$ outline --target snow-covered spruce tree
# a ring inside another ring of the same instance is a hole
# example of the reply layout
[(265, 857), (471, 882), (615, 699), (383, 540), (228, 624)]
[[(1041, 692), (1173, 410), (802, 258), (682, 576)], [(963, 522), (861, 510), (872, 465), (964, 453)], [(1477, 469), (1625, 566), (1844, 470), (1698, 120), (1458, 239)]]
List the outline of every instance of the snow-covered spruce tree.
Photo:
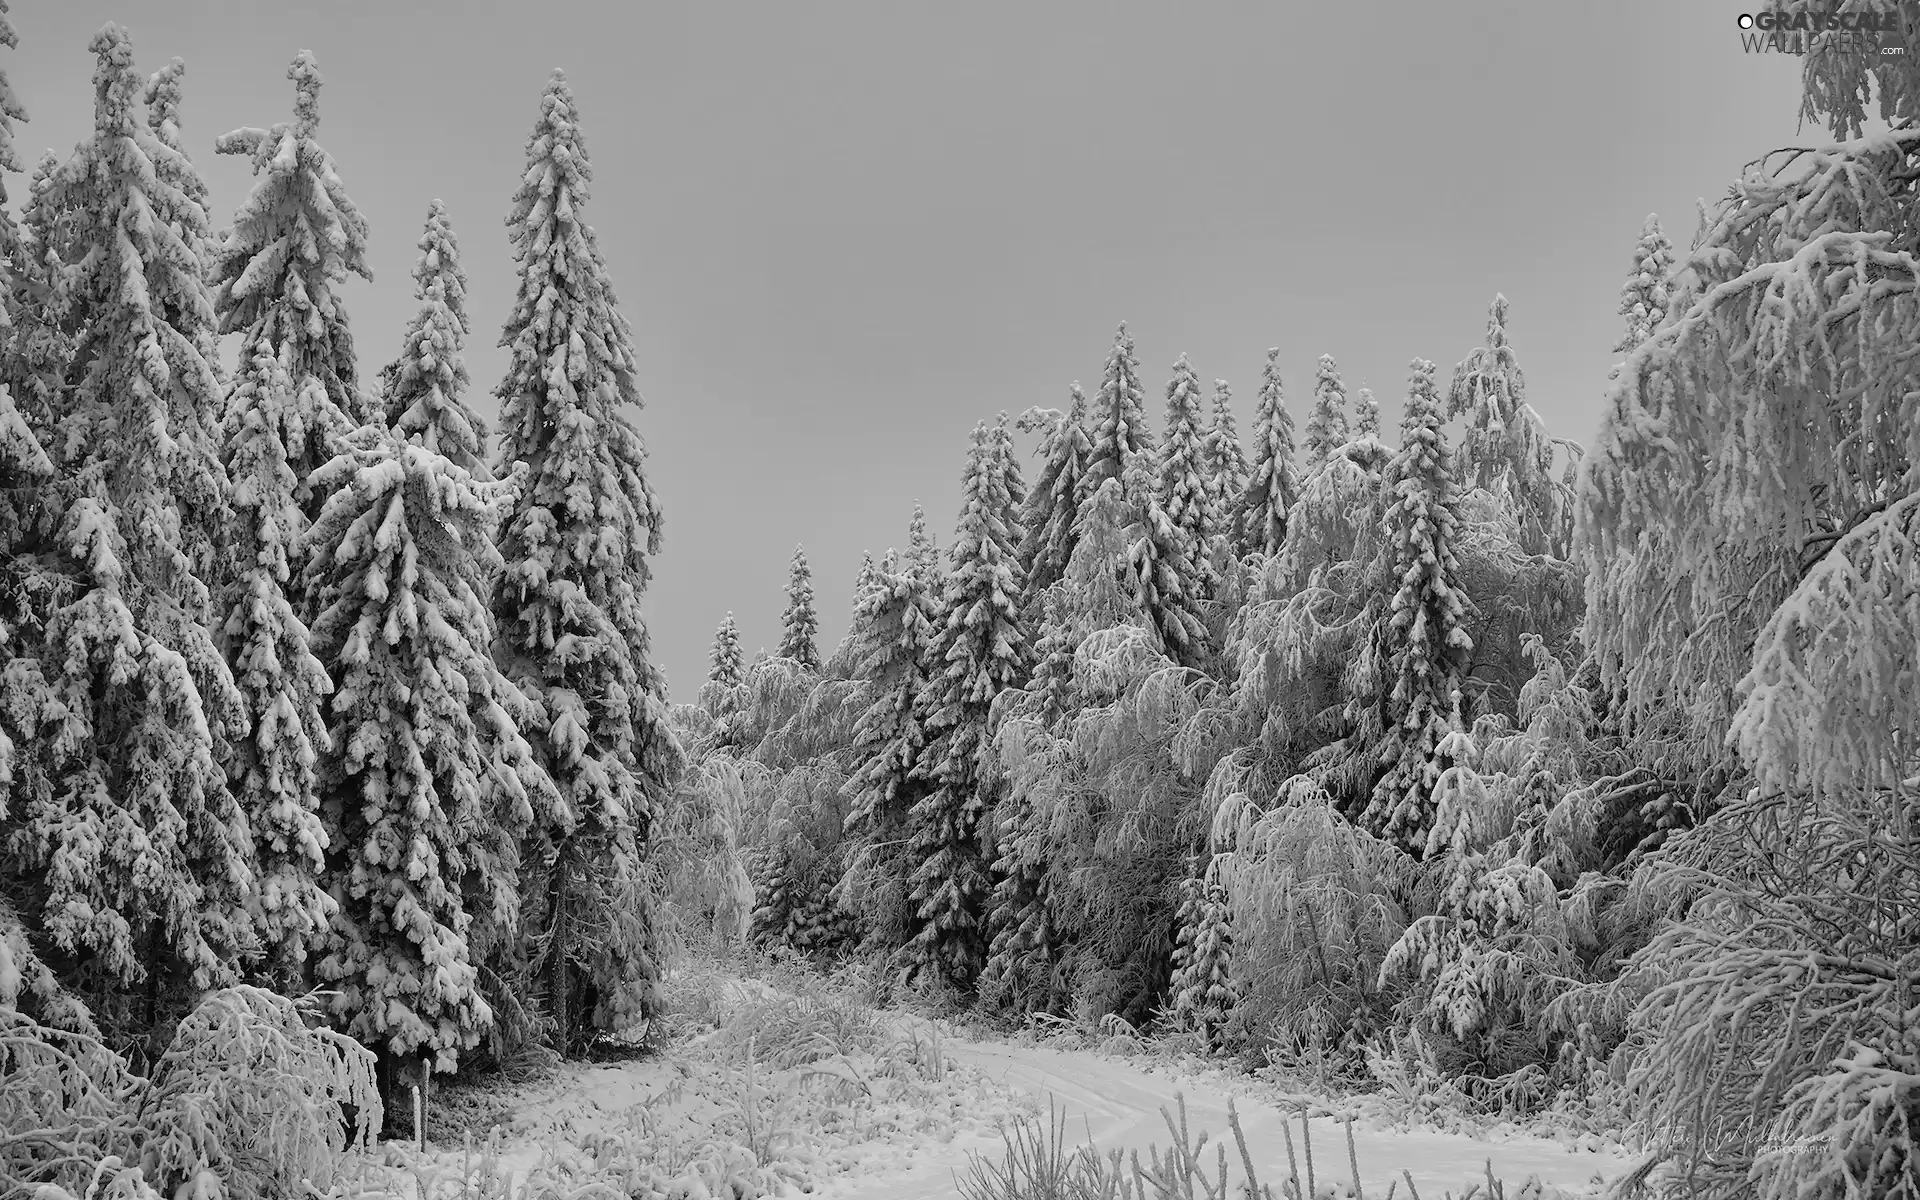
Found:
[[(724, 724), (734, 713), (737, 703), (736, 689), (740, 686), (743, 676), (742, 654), (735, 619), (730, 610), (716, 631), (710, 654), (710, 669), (708, 679), (701, 692), (701, 702), (715, 721)], [(720, 736), (723, 741), (726, 734), (722, 730)]]
[[(1081, 514), (1107, 479), (1118, 479), (1127, 487), (1125, 473), (1130, 463), (1141, 457), (1151, 458), (1154, 448), (1152, 433), (1144, 413), (1144, 398), (1133, 342), (1122, 322), (1105, 365), (1100, 390), (1093, 404), (1090, 441), (1077, 504)], [(1151, 483), (1153, 475), (1151, 469), (1139, 477), (1142, 482)], [(1128, 499), (1136, 503), (1145, 497), (1128, 493)]]
[(1195, 600), (1211, 598), (1217, 583), (1209, 545), (1219, 522), (1210, 505), (1205, 434), (1201, 413), (1201, 386), (1184, 353), (1176, 362), (1167, 387), (1166, 434), (1156, 466), (1155, 496), (1191, 569), (1188, 577), (1190, 593)]
[(1259, 393), (1255, 423), (1252, 465), (1235, 514), (1240, 552), (1276, 556), (1286, 539), (1289, 512), (1298, 493), (1294, 461), (1293, 421), (1285, 406), (1283, 387), (1277, 363), (1279, 348), (1269, 348)]
[(545, 710), (546, 726), (535, 752), (560, 791), (561, 802), (533, 831), (526, 881), (532, 935), (541, 940), (541, 970), (563, 1047), (572, 1047), (587, 1030), (624, 1027), (651, 1009), (660, 969), (653, 915), (638, 886), (637, 862), (645, 853), (654, 812), (683, 768), (683, 753), (668, 727), (664, 679), (649, 657), (651, 639), (639, 604), (650, 576), (648, 556), (659, 552), (660, 510), (644, 471), (645, 445), (621, 409), (640, 406), (630, 328), (621, 314), (592, 230), (582, 219), (591, 173), (570, 88), (557, 70), (547, 85), (527, 148), (527, 164), (508, 224), (518, 266), (517, 298), (500, 340), (513, 356), (500, 387), (500, 462), (527, 465), (527, 479), (500, 531), (504, 567), (493, 592), (498, 657), (510, 677)]
[(297, 54), (287, 73), (295, 88), (294, 119), (265, 129), (243, 128), (218, 138), (217, 153), (249, 156), (256, 181), (213, 256), (209, 269), (221, 334), (241, 334), (246, 348), (266, 344), (277, 358), (284, 354), (291, 390), (286, 399), (263, 412), (294, 476), (295, 500), (308, 521), (317, 515), (326, 497), (312, 492), (310, 474), (334, 455), (330, 440), (376, 418), (373, 400), (362, 387), (342, 290), (349, 276), (373, 279), (367, 263), (368, 225), (344, 190), (329, 153), (317, 142), (319, 74), (311, 53)]
[[(15, 151), (13, 122), (28, 122), (28, 114), (14, 92), (4, 71), (0, 71), (0, 172), (20, 172), (24, 170)], [(9, 0), (0, 0), (0, 45), (12, 49), (18, 48), (18, 36), (8, 15), (10, 7)], [(0, 183), (0, 200), (5, 198), (5, 186)], [(2, 250), (11, 250), (13, 245), (9, 242)]]
[(1030, 668), (1030, 647), (1019, 617), (1023, 590), (1017, 558), (1020, 506), (1025, 497), (1005, 413), (997, 426), (976, 425), (964, 480), (962, 505), (940, 607), (943, 622), (935, 628), (928, 650), (928, 683), (924, 698), (926, 748), (916, 768), (931, 790), (914, 805), (910, 817), (914, 922), (904, 970), (909, 978), (940, 979), (963, 990), (972, 988), (988, 951), (986, 908), (992, 885), (981, 849), (982, 826), (994, 804), (993, 784), (984, 764), (992, 705), (1001, 692), (1022, 685)]
[[(212, 232), (208, 188), (204, 179), (192, 165), (180, 130), (179, 113), (184, 91), (182, 82), (186, 72), (185, 62), (176, 56), (163, 68), (149, 77), (143, 93), (148, 128), (159, 141), (175, 153), (173, 159), (156, 163), (157, 177), (163, 185), (179, 189), (190, 202), (209, 214), (209, 224), (200, 230), (196, 252), (204, 264), (211, 264), (216, 258), (219, 238)], [(216, 358), (216, 370), (221, 368)]]
[(782, 636), (777, 655), (789, 659), (810, 670), (818, 670), (821, 664), (817, 644), (818, 619), (815, 610), (810, 568), (802, 547), (797, 546), (790, 567), (790, 575), (786, 590), (787, 604), (782, 616)]
[(1477, 349), (1456, 367), (1446, 404), (1446, 418), (1464, 417), (1467, 423), (1458, 460), (1464, 487), (1481, 489), (1513, 514), (1520, 527), (1522, 549), (1529, 553), (1553, 553), (1564, 558), (1567, 551), (1552, 535), (1566, 524), (1560, 519), (1563, 508), (1571, 503), (1571, 487), (1557, 488), (1552, 472), (1556, 447), (1564, 444), (1551, 437), (1539, 417), (1526, 402), (1524, 376), (1505, 332), (1508, 309), (1506, 298), (1497, 294), (1489, 310), (1486, 345)]
[(1132, 508), (1131, 542), (1126, 562), (1127, 580), (1167, 656), (1186, 666), (1197, 666), (1207, 653), (1207, 629), (1197, 610), (1206, 579), (1190, 554), (1187, 536), (1161, 505), (1146, 454), (1133, 459), (1119, 485), (1122, 497), (1138, 497)]
[(1424, 849), (1431, 824), (1434, 786), (1448, 764), (1439, 757), (1440, 744), (1449, 731), (1472, 642), (1464, 627), (1467, 611), (1454, 546), (1456, 534), (1455, 498), (1431, 361), (1413, 361), (1400, 450), (1390, 467), (1393, 499), (1385, 517), (1385, 538), (1377, 580), (1393, 590), (1389, 601), (1376, 607), (1375, 628), (1366, 651), (1373, 661), (1382, 741), (1376, 759), (1385, 772), (1375, 784), (1361, 823), (1416, 855)]
[(413, 275), (418, 311), (403, 335), (401, 352), (385, 372), (384, 422), (403, 436), (481, 480), (490, 477), (485, 455), (487, 432), (484, 421), (462, 399), (469, 381), (462, 350), (470, 328), (465, 309), (466, 278), (459, 262), (458, 243), (442, 202), (436, 198), (430, 204)]
[(500, 565), (489, 534), (521, 478), (486, 483), (397, 431), (371, 424), (356, 432), (314, 479), (329, 499), (305, 540), (309, 589), (319, 602), (312, 647), (333, 675), (330, 735), (339, 752), (322, 770), (322, 809), (330, 837), (330, 876), (339, 911), (316, 973), (336, 989), (329, 1007), (349, 1032), (380, 1054), (390, 1085), (401, 1061), (417, 1056), (423, 1070), (453, 1071), (460, 1052), (476, 1045), (495, 1020), (477, 973), (486, 948), (475, 940), (513, 929), (518, 914), (517, 839), (541, 812), (560, 803), (519, 728), (534, 712), (490, 658), (492, 632), (483, 599), (487, 576)]
[(1226, 380), (1215, 380), (1211, 407), (1211, 419), (1204, 436), (1206, 475), (1214, 536), (1227, 538), (1231, 544), (1237, 544), (1238, 513), (1251, 477), (1251, 469), (1238, 433), (1230, 386)]
[(1381, 423), (1379, 405), (1370, 388), (1362, 386), (1357, 392), (1355, 407), (1355, 416), (1356, 420), (1354, 435), (1357, 439), (1378, 439), (1381, 431)]
[[(32, 202), (57, 230), (47, 267), (53, 287), (50, 326), (72, 333), (74, 352), (47, 431), (56, 473), (32, 549), (45, 576), (34, 584), (43, 632), (37, 652), (8, 664), (5, 707), (15, 746), (5, 874), (27, 899), (24, 920), (71, 964), (107, 1024), (153, 1026), (171, 984), (205, 988), (225, 982), (253, 941), (244, 901), (255, 880), (248, 816), (230, 793), (222, 764), (246, 727), (242, 698), (210, 632), (213, 575), (229, 510), (216, 430), (222, 396), (211, 362), (213, 315), (197, 250), (206, 225), (204, 211), (161, 178), (184, 178), (192, 169), (140, 122), (134, 109), (143, 87), (125, 31), (109, 23), (89, 43), (96, 57), (94, 130)], [(145, 977), (144, 998), (124, 988)]]
[(64, 193), (52, 185), (61, 161), (48, 150), (33, 169), (16, 233), (10, 215), (0, 218), (0, 232), (8, 236), (7, 257), (11, 278), (3, 306), (9, 318), (0, 365), (16, 406), (32, 428), (50, 437), (66, 383), (66, 368), (73, 343), (73, 331), (61, 327), (55, 319), (55, 286), (64, 276), (65, 255), (75, 229), (61, 209)]
[(1333, 451), (1349, 440), (1349, 428), (1346, 410), (1347, 394), (1332, 355), (1322, 355), (1318, 360), (1312, 409), (1304, 431), (1304, 444), (1309, 470), (1315, 470), (1324, 465)]
[[(1068, 998), (1057, 973), (1064, 949), (1053, 909), (1049, 834), (1029, 789), (1051, 779), (1051, 771), (1030, 770), (1007, 772), (1008, 791), (994, 812), (993, 890), (987, 919), (988, 955), (977, 987), (983, 1000), (996, 1008), (1018, 1012), (1058, 1011)], [(1072, 680), (1075, 640), (1056, 587), (1044, 594), (1033, 678), (999, 722), (993, 753), (1005, 760), (1009, 745), (1018, 741), (1020, 752), (1058, 753), (1065, 745), (1056, 737), (1076, 705)]]
[(1039, 597), (1062, 577), (1077, 540), (1076, 522), (1083, 477), (1092, 448), (1086, 431), (1087, 403), (1078, 381), (1072, 385), (1070, 409), (1063, 415), (1056, 410), (1035, 408), (1023, 413), (1017, 427), (1024, 432), (1040, 431), (1042, 435), (1036, 454), (1042, 464), (1022, 510), (1023, 536), (1018, 559), (1027, 580), (1027, 610), (1022, 616), (1030, 622), (1038, 616)]
[(1180, 902), (1175, 918), (1177, 931), (1169, 987), (1171, 1013), (1179, 1024), (1198, 1033), (1210, 1047), (1215, 1044), (1234, 1007), (1235, 997), (1230, 973), (1232, 953), (1232, 922), (1229, 895), (1212, 858), (1200, 874), (1191, 873), (1180, 884)]
[(911, 918), (908, 878), (913, 866), (905, 851), (909, 813), (930, 787), (917, 769), (927, 745), (922, 695), (928, 687), (927, 667), (934, 603), (928, 584), (928, 565), (920, 556), (932, 554), (921, 508), (915, 503), (912, 554), (904, 563), (890, 549), (877, 570), (874, 582), (854, 611), (853, 622), (859, 633), (855, 656), (855, 676), (861, 683), (856, 702), (862, 706), (847, 756), (853, 765), (843, 791), (851, 804), (844, 825), (852, 841), (846, 873), (836, 890), (844, 907), (860, 915), (869, 947), (891, 951), (906, 942)]
[(1657, 214), (1649, 214), (1645, 221), (1640, 239), (1635, 248), (1631, 270), (1621, 290), (1619, 313), (1625, 323), (1625, 331), (1613, 348), (1616, 353), (1629, 354), (1648, 338), (1666, 316), (1671, 295), (1669, 283), (1674, 267), (1673, 246), (1662, 230)]
[[(1662, 848), (1686, 913), (1630, 964), (1629, 1087), (1639, 1121), (1676, 1159), (1670, 1193), (1710, 1197), (1913, 1194), (1912, 1138), (1920, 1064), (1907, 1011), (1920, 964), (1920, 857), (1914, 852), (1914, 731), (1920, 728), (1920, 560), (1912, 538), (1920, 502), (1920, 368), (1911, 351), (1920, 335), (1920, 264), (1912, 253), (1910, 173), (1920, 133), (1905, 125), (1832, 147), (1781, 153), (1749, 170), (1710, 220), (1676, 280), (1671, 317), (1628, 357), (1611, 386), (1596, 447), (1583, 469), (1578, 549), (1590, 568), (1587, 638), (1608, 687), (1618, 687), (1639, 750), (1665, 753), (1669, 772), (1724, 767), (1725, 746), (1741, 756), (1717, 813)], [(1880, 79), (1884, 113), (1900, 121), (1914, 112), (1915, 68), (1882, 65), (1840, 45), (1807, 57), (1806, 111), (1857, 136), (1869, 70)], [(1910, 18), (1893, 34), (1915, 52)]]
[(307, 526), (297, 500), (302, 482), (289, 463), (283, 419), (298, 406), (290, 341), (277, 350), (268, 336), (256, 341), (243, 342), (241, 364), (228, 400), (222, 434), (222, 461), (233, 484), (234, 520), (229, 537), (235, 575), (221, 598), (226, 616), (220, 632), (233, 675), (245, 702), (249, 729), (228, 766), (233, 790), (249, 817), (259, 861), (259, 879), (249, 907), (274, 969), (287, 974), (300, 968), (329, 925), (336, 904), (321, 882), (328, 839), (318, 811), (317, 764), (330, 748), (323, 705), (333, 685), (323, 664), (312, 654), (308, 629), (290, 599), (298, 541)]

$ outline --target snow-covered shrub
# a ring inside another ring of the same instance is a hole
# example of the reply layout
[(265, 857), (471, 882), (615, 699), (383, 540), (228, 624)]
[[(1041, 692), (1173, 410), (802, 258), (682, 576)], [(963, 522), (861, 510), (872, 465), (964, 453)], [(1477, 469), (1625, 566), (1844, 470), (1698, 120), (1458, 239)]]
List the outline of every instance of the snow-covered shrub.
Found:
[(203, 1200), (257, 1200), (297, 1194), (306, 1183), (325, 1189), (349, 1144), (365, 1143), (381, 1125), (381, 1102), (373, 1075), (374, 1056), (349, 1037), (310, 1026), (296, 1002), (257, 988), (238, 986), (211, 993), (182, 1021), (149, 1078), (140, 1078), (93, 1037), (47, 1028), (0, 1002), (0, 1128), (15, 1136), (0, 1138), (0, 1192), (51, 1184), (42, 1197), (89, 1196), (106, 1192), (126, 1196), (191, 1196)]
[(1407, 926), (1418, 892), (1418, 864), (1397, 848), (1370, 835), (1338, 814), (1324, 790), (1303, 776), (1289, 782), (1265, 809), (1240, 792), (1230, 796), (1215, 815), (1213, 845), (1223, 855), (1218, 869), (1229, 896), (1234, 942), (1230, 976), (1238, 998), (1228, 1030), (1231, 1039), (1290, 1051), (1385, 1016), (1377, 984), (1386, 955)]

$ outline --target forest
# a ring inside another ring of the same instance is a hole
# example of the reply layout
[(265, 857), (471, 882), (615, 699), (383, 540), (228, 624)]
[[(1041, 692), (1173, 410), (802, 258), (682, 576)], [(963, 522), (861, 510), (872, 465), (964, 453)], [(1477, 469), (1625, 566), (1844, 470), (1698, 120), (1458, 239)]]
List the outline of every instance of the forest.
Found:
[(518, 274), (495, 430), (472, 407), (461, 246), (438, 200), (426, 212), (412, 285), (419, 308), (385, 367), (364, 373), (342, 292), (365, 268), (368, 228), (321, 143), (318, 63), (293, 57), (291, 119), (212, 140), (252, 164), (252, 193), (219, 229), (181, 127), (182, 60), (145, 74), (116, 24), (93, 37), (94, 133), (26, 171), (13, 146), (27, 111), (0, 75), (0, 169), (28, 177), (0, 232), (0, 1194), (43, 1197), (278, 1196), (353, 1140), (411, 1126), (411, 1088), (590, 1054), (647, 1029), (674, 961), (746, 951), (825, 968), (860, 961), (894, 994), (1010, 1026), (1065, 1020), (1183, 1037), (1226, 1063), (1311, 1062), (1362, 1089), (1389, 1077), (1445, 1079), (1466, 1102), (1523, 1110), (1582, 1104), (1657, 1148), (1670, 1196), (1920, 1197), (1920, 309), (1920, 17), (1900, 12), (1904, 57), (1821, 41), (1805, 58), (1804, 117), (1835, 140), (1749, 163), (1684, 250), (1649, 216), (1627, 266), (1598, 426), (1583, 443), (1549, 432), (1531, 407), (1503, 296), (1457, 366), (1412, 358), (1397, 431), (1329, 355), (1290, 398), (1271, 349), (1246, 438), (1227, 381), (1206, 383), (1184, 356), (1151, 378), (1123, 324), (1093, 385), (975, 426), (962, 463), (963, 504), (944, 547), (917, 506), (898, 548), (862, 562), (846, 639), (823, 650), (805, 550), (794, 551), (780, 645), (748, 662), (729, 615), (696, 704), (671, 703), (642, 605), (662, 548), (661, 501), (648, 481), (632, 335), (586, 214), (592, 170), (571, 89), (558, 71), (540, 94), (507, 224)]

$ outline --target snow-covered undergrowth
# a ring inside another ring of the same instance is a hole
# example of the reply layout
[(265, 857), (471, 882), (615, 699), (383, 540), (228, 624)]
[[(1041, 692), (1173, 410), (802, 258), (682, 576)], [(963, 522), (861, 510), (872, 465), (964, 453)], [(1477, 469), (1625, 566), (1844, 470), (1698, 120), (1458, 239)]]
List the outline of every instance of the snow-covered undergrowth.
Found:
[(932, 1148), (991, 1150), (997, 1130), (1036, 1112), (1037, 1101), (947, 1054), (948, 1034), (940, 1024), (907, 1013), (873, 1009), (850, 983), (779, 974), (765, 980), (707, 963), (685, 962), (666, 979), (667, 1009), (647, 1040), (656, 1048), (624, 1062), (569, 1065), (535, 1083), (490, 1092), (491, 1122), (420, 1148), (396, 1141), (360, 1163), (358, 1194), (433, 1200), (487, 1196), (526, 1198), (602, 1194), (632, 1197), (757, 1197), (817, 1189), (829, 1179), (898, 1173)]

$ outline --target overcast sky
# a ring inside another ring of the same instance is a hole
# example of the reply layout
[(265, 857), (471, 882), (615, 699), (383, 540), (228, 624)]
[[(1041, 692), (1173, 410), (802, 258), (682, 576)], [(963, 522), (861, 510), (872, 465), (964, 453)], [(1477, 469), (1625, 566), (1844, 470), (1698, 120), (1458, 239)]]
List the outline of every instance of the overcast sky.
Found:
[(1320, 353), (1334, 354), (1350, 388), (1373, 386), (1393, 424), (1412, 356), (1450, 367), (1481, 343), (1489, 300), (1503, 291), (1531, 400), (1557, 435), (1589, 440), (1619, 324), (1618, 293), (1644, 216), (1657, 210), (1683, 250), (1697, 227), (1696, 198), (1718, 199), (1750, 158), (1799, 140), (1796, 60), (1743, 54), (1734, 21), (1746, 0), (1413, 3), (841, 2), (664, 5), (623, 0), (126, 0), (13, 0), (20, 46), (1, 60), (33, 120), (16, 135), (25, 164), (91, 131), (89, 36), (108, 19), (128, 26), (143, 70), (186, 59), (184, 131), (224, 226), (251, 182), (246, 162), (213, 154), (217, 134), (290, 116), (289, 59), (309, 47), (325, 75), (320, 136), (371, 228), (375, 282), (347, 290), (364, 365), (390, 360), (413, 307), (409, 274), (429, 200), (447, 203), (470, 280), (472, 405), (491, 419), (513, 274), (503, 224), (547, 73), (563, 66), (577, 95), (596, 178), (588, 211), (636, 338), (652, 478), (665, 504), (665, 546), (647, 602), (657, 657), (682, 701), (703, 681), (714, 627), (732, 609), (748, 651), (776, 645), (790, 552), (802, 542), (814, 566), (824, 654), (841, 638), (860, 552), (902, 544), (916, 497), (945, 545), (956, 514), (968, 429), (984, 416), (1065, 402), (1072, 380), (1095, 385), (1117, 321), (1130, 323), (1157, 419), (1170, 364), (1185, 351), (1204, 381), (1230, 380), (1245, 433), (1266, 348), (1277, 345), (1297, 421)]

